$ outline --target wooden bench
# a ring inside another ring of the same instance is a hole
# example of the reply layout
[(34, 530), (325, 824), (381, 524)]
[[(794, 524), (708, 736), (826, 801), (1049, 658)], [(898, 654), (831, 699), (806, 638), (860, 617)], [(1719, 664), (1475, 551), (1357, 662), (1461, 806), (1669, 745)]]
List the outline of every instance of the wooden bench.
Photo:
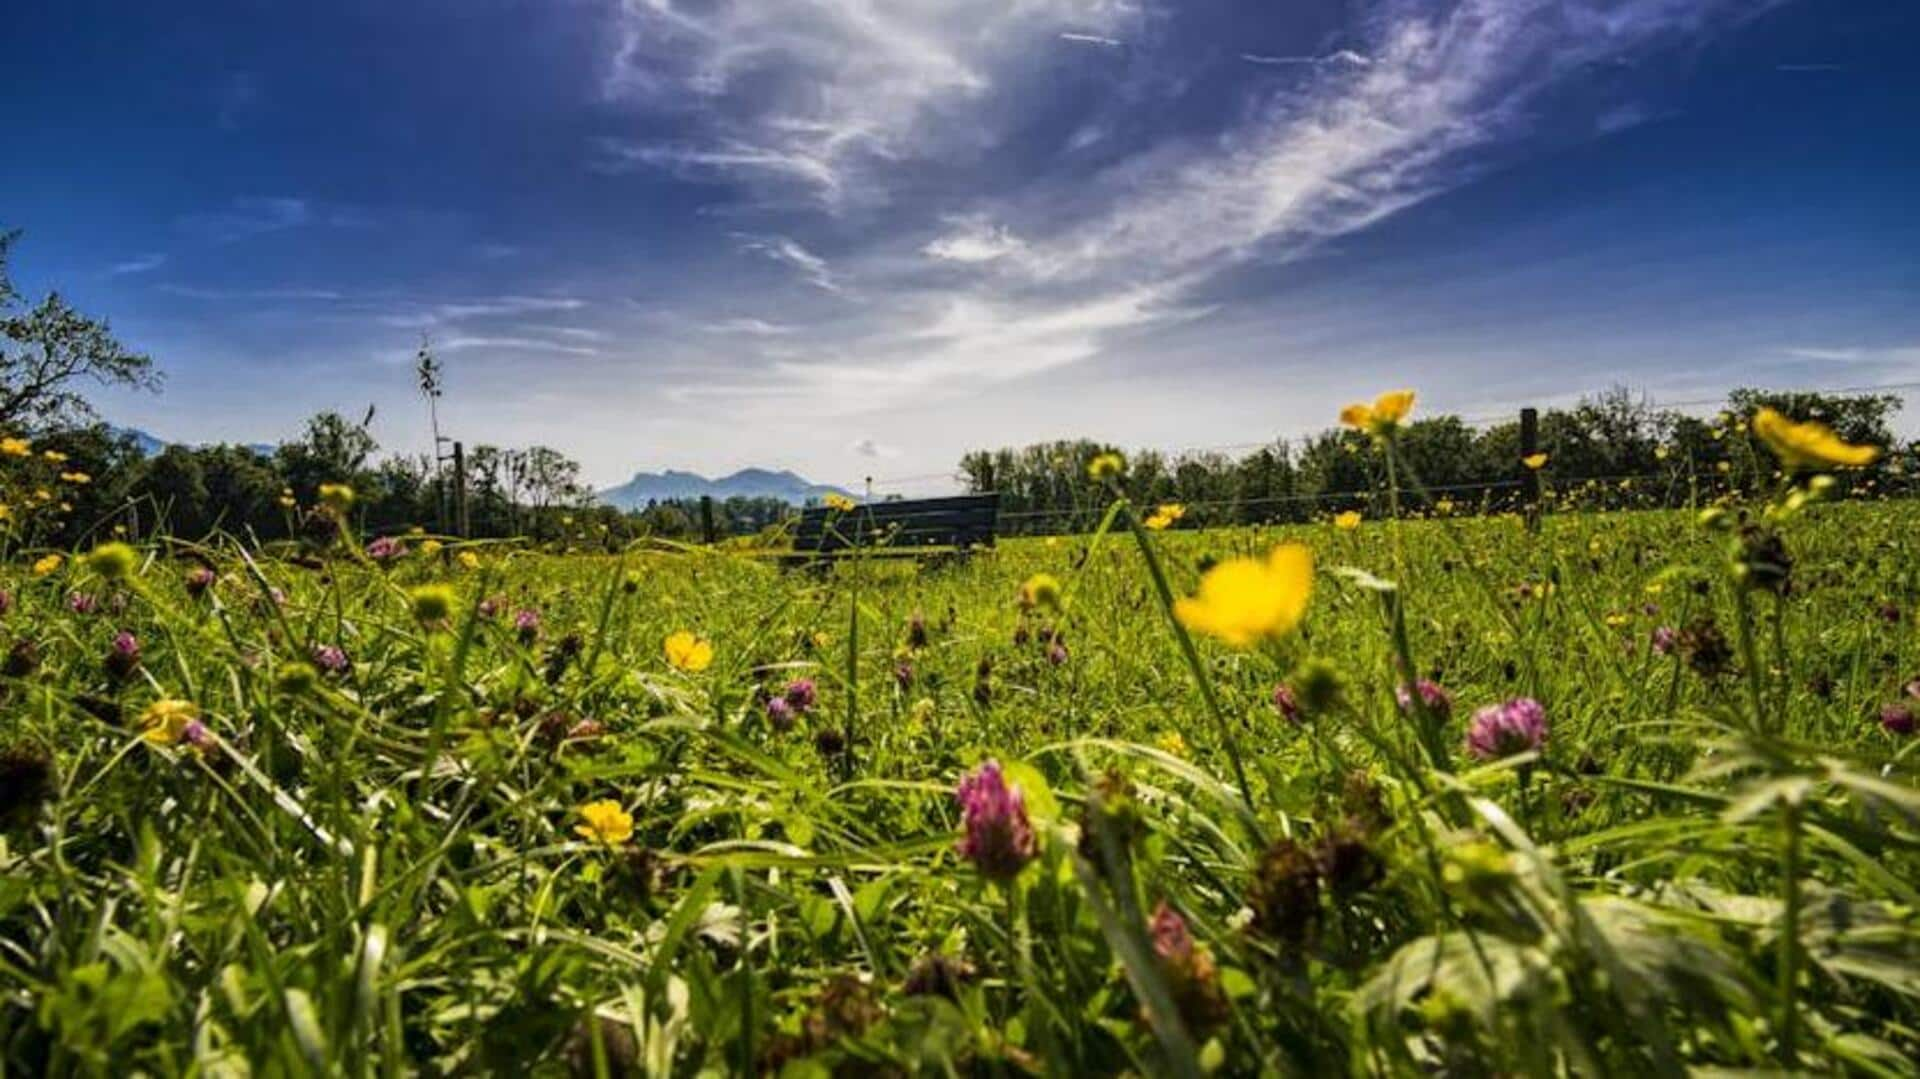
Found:
[(804, 509), (793, 536), (794, 561), (816, 561), (857, 551), (879, 556), (918, 557), (966, 553), (973, 548), (994, 545), (999, 509), (998, 493), (928, 499), (887, 501), (862, 504), (850, 510), (835, 510), (821, 505)]

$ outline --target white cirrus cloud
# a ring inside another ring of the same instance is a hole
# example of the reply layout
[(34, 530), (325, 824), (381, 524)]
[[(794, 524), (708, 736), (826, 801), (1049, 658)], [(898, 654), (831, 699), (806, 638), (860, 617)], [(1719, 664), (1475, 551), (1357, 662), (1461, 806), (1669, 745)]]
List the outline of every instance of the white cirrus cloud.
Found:
[(1101, 35), (1078, 32), (1061, 32), (1057, 36), (1060, 40), (1076, 44), (1090, 45), (1099, 47), (1116, 49), (1125, 47), (1125, 42), (1116, 38)]
[(163, 253), (147, 253), (113, 264), (108, 271), (110, 276), (124, 276), (142, 274), (159, 268), (168, 262), (168, 256)]
[(531, 351), (583, 357), (601, 356), (601, 349), (523, 336), (454, 336), (432, 343), (436, 351), (451, 352), (480, 350), (493, 351)]
[[(1311, 77), (1283, 80), (1248, 76), (1243, 107), (1208, 135), (1175, 130), (1142, 140), (1127, 99), (1099, 100), (1061, 125), (1078, 149), (1102, 143), (1099, 171), (1012, 158), (1019, 181), (955, 205), (891, 203), (882, 228), (835, 246), (832, 263), (782, 233), (734, 233), (736, 248), (783, 264), (826, 293), (859, 288), (859, 313), (799, 300), (766, 310), (768, 319), (796, 329), (752, 368), (708, 375), (671, 388), (676, 400), (764, 401), (838, 414), (932, 401), (1119, 355), (1147, 335), (1198, 322), (1216, 309), (1194, 293), (1249, 262), (1294, 260), (1524, 155), (1573, 82), (1653, 56), (1682, 61), (1696, 41), (1782, 2), (1778, 0), (1388, 0), (1342, 33), (1350, 49), (1246, 57), (1251, 64), (1300, 64)], [(707, 169), (751, 191), (773, 176), (811, 191), (819, 205), (837, 210), (945, 158), (976, 150), (1011, 130), (994, 96), (1046, 67), (1044, 43), (1072, 35), (1152, 42), (1155, 35), (1127, 33), (1160, 18), (1178, 18), (1176, 7), (1051, 0), (942, 0), (884, 7), (868, 0), (806, 0), (787, 6), (628, 0), (622, 48), (608, 90), (657, 103), (677, 92), (695, 102), (687, 124), (706, 135), (631, 150), (640, 162)], [(1588, 133), (1655, 112), (1633, 109), (1631, 88), (1578, 95)], [(730, 315), (692, 309), (690, 323), (717, 323)], [(973, 271), (956, 283), (952, 266)]]
[(806, 282), (824, 291), (832, 293), (844, 292), (827, 261), (791, 238), (783, 235), (762, 235), (735, 233), (734, 238), (740, 251), (756, 254), (791, 268)]
[(1920, 345), (1899, 346), (1801, 346), (1787, 347), (1780, 350), (1784, 355), (1797, 359), (1829, 364), (1870, 365), (1905, 368), (1911, 371), (1920, 368)]
[(313, 224), (320, 219), (312, 203), (306, 198), (283, 196), (259, 197), (252, 196), (233, 199), (221, 209), (188, 214), (178, 220), (179, 226), (190, 233), (215, 243), (230, 243)]
[(890, 459), (900, 457), (901, 451), (896, 447), (882, 443), (870, 437), (864, 437), (855, 440), (849, 447), (856, 455), (874, 459)]
[(302, 301), (322, 303), (332, 303), (345, 300), (347, 295), (337, 290), (297, 287), (271, 287), (238, 289), (209, 287), (169, 282), (158, 286), (160, 291), (187, 299), (218, 302), (237, 301)]
[(951, 230), (923, 246), (922, 253), (936, 260), (964, 263), (989, 262), (1019, 253), (1025, 246), (1024, 242), (1006, 227), (980, 218), (960, 218), (949, 222)]
[(1240, 58), (1249, 63), (1272, 66), (1291, 66), (1344, 65), (1358, 67), (1371, 66), (1372, 60), (1353, 50), (1342, 49), (1325, 55), (1268, 55), (1249, 53), (1240, 53)]
[(610, 99), (693, 115), (707, 136), (690, 142), (616, 142), (605, 148), (625, 162), (732, 174), (750, 182), (797, 183), (821, 204), (836, 208), (885, 196), (884, 185), (869, 182), (871, 171), (905, 159), (932, 158), (993, 143), (995, 125), (968, 106), (1004, 88), (1005, 80), (1022, 71), (1019, 60), (1050, 39), (1118, 42), (1112, 35), (1133, 25), (1141, 13), (1131, 0), (918, 0), (906, 4), (873, 0), (620, 0), (615, 26), (617, 41), (602, 83)]
[(1097, 277), (1122, 266), (1180, 273), (1223, 268), (1256, 256), (1296, 257), (1327, 238), (1353, 232), (1478, 176), (1505, 145), (1530, 136), (1540, 100), (1570, 77), (1602, 64), (1675, 43), (1718, 21), (1749, 17), (1780, 0), (1740, 3), (1729, 0), (1463, 0), (1451, 5), (1403, 2), (1385, 9), (1364, 65), (1349, 64), (1300, 90), (1279, 93), (1210, 145), (1175, 144), (1126, 163), (1106, 176), (1107, 199), (1088, 198), (1101, 207), (1032, 247), (1033, 264), (1054, 275)]
[(709, 333), (727, 335), (738, 335), (756, 337), (774, 337), (790, 335), (795, 332), (795, 327), (772, 322), (762, 319), (750, 318), (729, 318), (705, 324), (702, 328)]
[(423, 330), (475, 320), (554, 313), (576, 312), (588, 306), (586, 299), (568, 296), (541, 296), (504, 295), (482, 299), (432, 302), (409, 302), (402, 304), (400, 310), (381, 316), (378, 321), (391, 327)]

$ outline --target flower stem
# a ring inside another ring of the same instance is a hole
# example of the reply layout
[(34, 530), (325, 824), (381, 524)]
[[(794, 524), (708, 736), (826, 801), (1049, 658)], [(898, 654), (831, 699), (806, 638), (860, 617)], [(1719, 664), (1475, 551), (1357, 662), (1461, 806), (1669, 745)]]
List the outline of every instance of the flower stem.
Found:
[(1799, 879), (1801, 870), (1801, 806), (1797, 800), (1786, 805), (1782, 816), (1783, 832), (1783, 911), (1779, 942), (1778, 977), (1780, 1055), (1783, 1066), (1793, 1068), (1797, 1059), (1798, 1019), (1796, 998), (1800, 956), (1798, 936), (1802, 898)]
[(1251, 786), (1247, 778), (1241, 752), (1193, 641), (1174, 613), (1174, 599), (1163, 568), (1148, 534), (1134, 513), (1131, 504), (1123, 499), (1120, 503), (1121, 512), (1142, 553), (1165, 615), (1226, 751), (1240, 792), (1249, 829), (1258, 844), (1265, 846), (1265, 838), (1253, 807)]
[(1737, 616), (1738, 638), (1753, 712), (1752, 722), (1754, 731), (1764, 731), (1767, 727), (1765, 697), (1754, 630), (1752, 605), (1746, 587), (1736, 580), (1733, 585)]

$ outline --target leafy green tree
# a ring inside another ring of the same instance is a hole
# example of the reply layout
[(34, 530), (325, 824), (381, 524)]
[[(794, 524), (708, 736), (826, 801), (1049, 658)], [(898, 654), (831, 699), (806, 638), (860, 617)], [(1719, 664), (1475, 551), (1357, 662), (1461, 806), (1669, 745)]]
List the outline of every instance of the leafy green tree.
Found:
[(205, 535), (211, 527), (210, 499), (204, 469), (198, 452), (187, 446), (170, 445), (147, 464), (141, 487), (146, 500), (152, 506), (157, 526), (178, 536), (195, 537)]
[(380, 446), (367, 429), (374, 413), (370, 407), (365, 419), (356, 424), (334, 411), (322, 412), (309, 419), (301, 438), (281, 445), (276, 449), (275, 460), (287, 483), (303, 501), (310, 501), (320, 484), (340, 482), (354, 483)]
[(251, 533), (262, 538), (280, 536), (285, 530), (285, 514), (277, 503), (283, 484), (270, 459), (248, 447), (235, 445), (216, 445), (196, 450), (209, 505), (217, 509), (212, 518), (218, 527), (237, 534)]
[(1749, 388), (1736, 388), (1728, 396), (1729, 409), (1736, 417), (1747, 418), (1762, 407), (1770, 407), (1797, 421), (1815, 420), (1826, 424), (1849, 443), (1873, 445), (1886, 448), (1895, 444), (1890, 421), (1903, 404), (1899, 396), (1887, 394), (1863, 394), (1841, 395), (1812, 392), (1772, 392)]
[(1300, 494), (1314, 497), (1315, 504), (1305, 508), (1310, 513), (1314, 509), (1335, 511), (1360, 507), (1368, 501), (1375, 455), (1369, 439), (1358, 432), (1341, 430), (1324, 432), (1306, 440), (1301, 450), (1297, 470), (1297, 483)]
[(0, 232), (0, 430), (36, 432), (84, 423), (96, 417), (79, 389), (85, 384), (157, 390), (160, 380), (150, 357), (122, 346), (104, 321), (92, 319), (73, 309), (56, 291), (26, 309), (5, 268), (18, 232)]

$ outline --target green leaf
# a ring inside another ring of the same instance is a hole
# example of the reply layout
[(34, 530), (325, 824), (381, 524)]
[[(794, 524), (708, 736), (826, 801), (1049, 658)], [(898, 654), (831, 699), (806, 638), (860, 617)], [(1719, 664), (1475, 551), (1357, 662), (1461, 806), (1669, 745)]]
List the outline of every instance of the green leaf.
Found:
[(1059, 819), (1061, 814), (1060, 806), (1043, 774), (1030, 763), (1023, 761), (1013, 761), (1002, 766), (1007, 782), (1020, 788), (1029, 814), (1037, 823), (1046, 824)]

